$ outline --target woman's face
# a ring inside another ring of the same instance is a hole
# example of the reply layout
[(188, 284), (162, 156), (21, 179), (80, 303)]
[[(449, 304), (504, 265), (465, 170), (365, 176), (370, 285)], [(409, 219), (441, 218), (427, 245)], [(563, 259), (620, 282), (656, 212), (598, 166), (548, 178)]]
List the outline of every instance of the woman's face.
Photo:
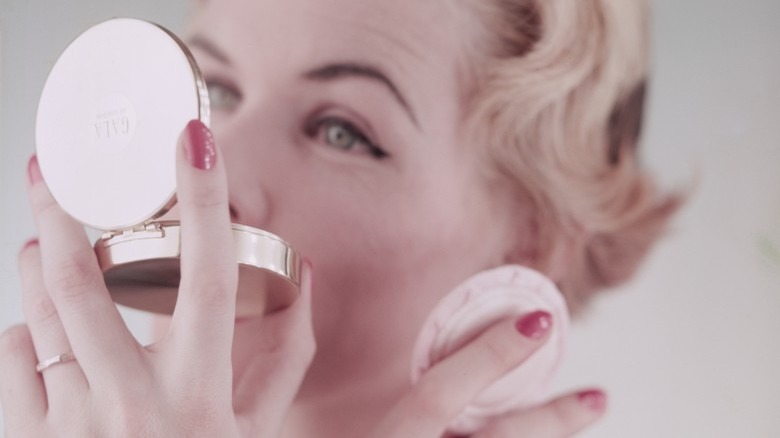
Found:
[(509, 215), (499, 207), (502, 195), (482, 180), (476, 145), (464, 141), (462, 97), (468, 85), (464, 69), (464, 42), (472, 33), (468, 23), (449, 9), (449, 1), (307, 0), (219, 0), (200, 4), (187, 39), (211, 87), (213, 129), (227, 165), (234, 221), (280, 234), (314, 264), (315, 321), (320, 331), (349, 319), (374, 318), (381, 311), (384, 323), (392, 325), (395, 308), (400, 321), (417, 328), (425, 312), (453, 286), (479, 270), (499, 264), (511, 245)]

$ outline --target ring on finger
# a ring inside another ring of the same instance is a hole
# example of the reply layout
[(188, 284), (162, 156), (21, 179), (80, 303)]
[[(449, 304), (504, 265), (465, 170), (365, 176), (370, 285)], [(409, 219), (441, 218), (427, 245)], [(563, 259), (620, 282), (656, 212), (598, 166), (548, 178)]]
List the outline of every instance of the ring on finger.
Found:
[(71, 352), (67, 352), (52, 357), (40, 362), (36, 366), (36, 371), (41, 374), (43, 371), (53, 366), (70, 362), (76, 361), (75, 357)]

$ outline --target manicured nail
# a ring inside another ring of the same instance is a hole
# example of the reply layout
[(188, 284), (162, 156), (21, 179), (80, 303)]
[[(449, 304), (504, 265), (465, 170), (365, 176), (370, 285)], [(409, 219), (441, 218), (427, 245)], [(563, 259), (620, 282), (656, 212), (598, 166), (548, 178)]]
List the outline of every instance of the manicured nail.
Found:
[(579, 393), (577, 396), (580, 403), (587, 408), (594, 411), (603, 411), (606, 407), (606, 394), (599, 390), (589, 390)]
[(309, 284), (310, 289), (313, 289), (313, 266), (311, 260), (305, 257), (303, 263), (307, 272), (308, 272)]
[(33, 155), (30, 159), (28, 163), (28, 180), (30, 185), (34, 185), (41, 181), (42, 181), (42, 176), (38, 162), (37, 155)]
[(515, 326), (518, 332), (531, 339), (538, 339), (544, 336), (549, 331), (552, 326), (552, 318), (551, 314), (545, 311), (536, 311), (525, 316), (516, 322)]
[(214, 140), (211, 132), (203, 123), (198, 120), (192, 120), (187, 124), (184, 142), (185, 154), (188, 161), (193, 167), (203, 170), (211, 170), (216, 164), (216, 150)]
[(38, 238), (31, 238), (24, 244), (21, 250), (21, 252), (23, 252), (29, 248), (31, 247), (39, 244), (39, 242)]

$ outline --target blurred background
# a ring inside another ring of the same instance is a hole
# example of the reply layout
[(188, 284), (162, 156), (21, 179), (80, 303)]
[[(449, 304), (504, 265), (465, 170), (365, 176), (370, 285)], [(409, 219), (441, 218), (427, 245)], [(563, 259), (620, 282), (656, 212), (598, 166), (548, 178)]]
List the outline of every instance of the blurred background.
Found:
[[(610, 412), (600, 424), (584, 433), (583, 437), (780, 437), (780, 3), (776, 0), (663, 0), (654, 2), (654, 64), (643, 146), (643, 159), (668, 189), (693, 186), (692, 196), (668, 235), (631, 283), (602, 297), (589, 314), (574, 324), (569, 355), (555, 387), (560, 390), (596, 384), (606, 388), (610, 396)], [(0, 14), (0, 331), (23, 321), (16, 257), (20, 246), (35, 233), (24, 190), (27, 161), (34, 150), (34, 119), (39, 94), (51, 66), (67, 44), (90, 25), (115, 16), (130, 16), (153, 20), (179, 32), (186, 20), (187, 0), (85, 1), (2, 0)], [(128, 310), (123, 314), (141, 342), (150, 338), (145, 316)]]

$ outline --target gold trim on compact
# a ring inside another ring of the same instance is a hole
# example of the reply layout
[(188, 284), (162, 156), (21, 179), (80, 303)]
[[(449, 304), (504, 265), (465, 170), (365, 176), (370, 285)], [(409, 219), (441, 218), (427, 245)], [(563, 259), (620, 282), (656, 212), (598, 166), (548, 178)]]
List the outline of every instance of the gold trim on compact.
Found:
[[(175, 221), (153, 222), (140, 229), (107, 234), (96, 242), (95, 250), (107, 284), (116, 302), (129, 307), (165, 314), (172, 313), (175, 306), (180, 276), (180, 223)], [(254, 228), (232, 224), (239, 267), (239, 286), (237, 300), (237, 317), (253, 316), (285, 308), (294, 302), (300, 287), (301, 263), (300, 257), (285, 241), (270, 233)], [(259, 288), (267, 293), (258, 293)]]
[[(53, 195), (62, 208), (81, 223), (105, 233), (95, 244), (96, 255), (112, 297), (119, 304), (154, 313), (171, 314), (175, 306), (180, 278), (180, 225), (178, 221), (157, 221), (175, 205), (175, 150), (178, 131), (190, 120), (196, 118), (208, 126), (210, 117), (208, 91), (195, 59), (184, 43), (171, 32), (156, 24), (141, 20), (122, 18), (106, 21), (90, 28), (70, 44), (52, 69), (41, 96), (36, 123), (36, 146), (42, 174)], [(289, 306), (299, 295), (302, 259), (287, 242), (269, 232), (242, 225), (232, 224), (239, 278), (236, 313), (238, 318), (261, 315)]]

